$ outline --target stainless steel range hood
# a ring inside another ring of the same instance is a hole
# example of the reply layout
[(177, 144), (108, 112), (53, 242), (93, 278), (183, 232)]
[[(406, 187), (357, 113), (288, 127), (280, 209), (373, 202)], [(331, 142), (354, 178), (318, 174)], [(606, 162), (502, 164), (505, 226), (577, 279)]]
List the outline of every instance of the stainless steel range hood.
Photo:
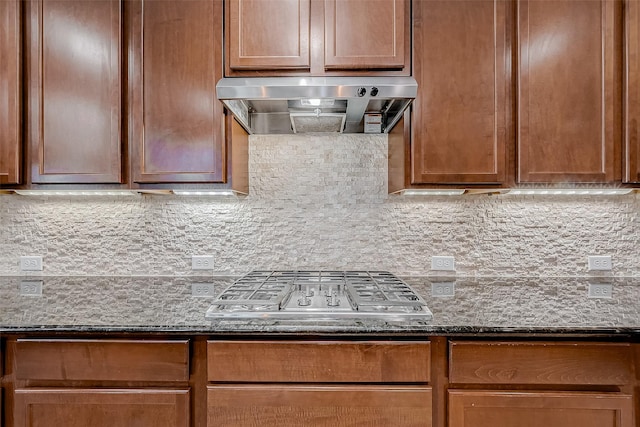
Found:
[(416, 96), (417, 92), (417, 82), (411, 77), (272, 77), (268, 78), (222, 78), (216, 86), (217, 96), (234, 115), (240, 124), (251, 134), (284, 134), (318, 132), (371, 133), (386, 133), (390, 131)]

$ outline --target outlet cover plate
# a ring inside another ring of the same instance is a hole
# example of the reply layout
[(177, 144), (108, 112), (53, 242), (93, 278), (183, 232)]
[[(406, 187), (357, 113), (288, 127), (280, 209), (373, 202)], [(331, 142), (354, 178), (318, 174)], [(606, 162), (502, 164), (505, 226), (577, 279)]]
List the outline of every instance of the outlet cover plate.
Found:
[(612, 263), (611, 256), (607, 255), (602, 256), (588, 256), (588, 269), (591, 271), (608, 271), (612, 270)]
[(431, 291), (432, 297), (453, 297), (455, 294), (455, 284), (454, 280), (449, 282), (433, 282)]
[(195, 255), (191, 257), (192, 263), (192, 270), (213, 270), (214, 266), (214, 257), (207, 255)]
[(215, 288), (213, 283), (192, 283), (191, 296), (194, 297), (215, 297)]
[(21, 280), (19, 290), (19, 295), (24, 296), (42, 296), (42, 290), (43, 280)]
[(20, 256), (20, 271), (43, 271), (43, 265), (42, 256)]
[(432, 256), (431, 261), (431, 270), (450, 271), (455, 271), (455, 258), (452, 256)]
[(589, 284), (588, 294), (589, 298), (609, 299), (612, 298), (613, 285), (604, 283), (606, 284)]

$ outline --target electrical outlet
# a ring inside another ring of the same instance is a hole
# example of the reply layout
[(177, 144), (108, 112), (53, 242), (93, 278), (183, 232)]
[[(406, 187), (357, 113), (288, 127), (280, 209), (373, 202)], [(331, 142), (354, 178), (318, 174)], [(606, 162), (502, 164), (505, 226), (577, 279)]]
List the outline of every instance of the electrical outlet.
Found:
[(191, 256), (192, 262), (192, 270), (213, 270), (214, 266), (214, 257), (207, 255), (200, 256)]
[(19, 295), (24, 296), (42, 296), (42, 288), (43, 280), (21, 280), (19, 290)]
[(455, 292), (455, 282), (452, 281), (448, 282), (436, 282), (432, 283), (432, 287), (431, 291), (432, 297), (450, 297), (454, 296)]
[(42, 256), (20, 256), (20, 271), (42, 271), (43, 267)]
[(215, 297), (215, 289), (213, 283), (192, 283), (192, 290), (191, 295), (194, 297)]
[(455, 271), (455, 260), (453, 256), (432, 256), (431, 261), (431, 270), (451, 271)]
[(590, 271), (595, 270), (601, 270), (607, 271), (612, 269), (612, 263), (611, 256), (588, 256), (588, 268)]
[(613, 286), (610, 284), (589, 284), (588, 294), (589, 298), (603, 298), (608, 299), (612, 298), (612, 294)]

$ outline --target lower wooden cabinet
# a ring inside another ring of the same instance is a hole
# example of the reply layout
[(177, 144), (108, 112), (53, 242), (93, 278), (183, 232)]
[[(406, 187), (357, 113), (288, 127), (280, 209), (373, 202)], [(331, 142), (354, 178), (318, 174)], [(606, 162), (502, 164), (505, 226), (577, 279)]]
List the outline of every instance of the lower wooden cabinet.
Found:
[(19, 389), (15, 391), (14, 402), (14, 425), (22, 427), (49, 427), (54, 426), (77, 427), (105, 427), (122, 426), (151, 427), (189, 427), (190, 402), (188, 390), (121, 389), (89, 389), (53, 388), (51, 389)]
[(568, 392), (485, 391), (452, 390), (449, 393), (449, 427), (616, 427), (633, 427), (633, 396), (613, 393)]
[(431, 427), (431, 417), (432, 393), (430, 388), (425, 386), (389, 386), (377, 385), (373, 386), (269, 385), (217, 385), (208, 387), (208, 426), (224, 427), (241, 426), (282, 427), (316, 426), (339, 427), (356, 426), (379, 427)]

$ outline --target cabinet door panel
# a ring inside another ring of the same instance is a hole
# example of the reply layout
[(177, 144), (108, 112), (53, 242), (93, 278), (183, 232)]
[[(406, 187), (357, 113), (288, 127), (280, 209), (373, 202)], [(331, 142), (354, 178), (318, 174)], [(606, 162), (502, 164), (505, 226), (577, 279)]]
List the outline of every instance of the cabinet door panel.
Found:
[(201, 1), (149, 1), (130, 3), (132, 9), (131, 30), (132, 71), (130, 83), (132, 105), (131, 109), (132, 171), (134, 183), (175, 182), (221, 182), (225, 180), (224, 161), (224, 140), (223, 109), (215, 94), (216, 81), (222, 77), (222, 2)]
[(21, 121), (20, 64), (20, 4), (18, 0), (0, 1), (0, 184), (20, 184), (21, 147), (20, 125)]
[(579, 427), (633, 427), (632, 411), (633, 405), (632, 396), (616, 394), (576, 392), (520, 392), (498, 391), (457, 391), (449, 391), (449, 427)]
[(418, 82), (419, 92), (413, 106), (411, 148), (412, 165), (411, 176), (412, 184), (436, 183), (502, 183), (505, 179), (507, 120), (511, 105), (506, 95), (510, 84), (507, 41), (508, 3), (500, 0), (441, 1), (414, 2), (414, 76)]
[(300, 386), (208, 386), (208, 425), (220, 427), (231, 426), (291, 427), (310, 426), (344, 427), (358, 425), (372, 427), (431, 427), (432, 393), (429, 387), (368, 386), (358, 387)]
[(409, 29), (409, 2), (404, 0), (368, 0), (365, 5), (361, 0), (325, 0), (325, 69), (346, 68), (375, 69), (402, 69), (405, 65), (405, 29)]
[(229, 23), (227, 33), (228, 64), (231, 70), (272, 69), (302, 69), (310, 67), (310, 0), (227, 0), (226, 4), (228, 11), (226, 22)]
[(619, 114), (616, 98), (618, 48), (616, 44), (620, 1), (545, 1), (525, 0), (518, 3), (519, 74), (518, 175), (519, 182), (608, 182), (620, 179), (618, 122)]
[(640, 55), (640, 2), (636, 1), (625, 2), (626, 29), (625, 40), (627, 65), (625, 69), (625, 141), (624, 182), (636, 183), (640, 181)]
[(120, 2), (115, 0), (75, 1), (42, 0), (32, 4), (28, 24), (29, 50), (28, 66), (29, 89), (28, 99), (29, 129), (32, 183), (119, 183), (121, 179), (121, 141), (120, 136), (121, 96), (120, 75), (121, 17)]
[(113, 389), (17, 389), (15, 393), (14, 423), (16, 427), (47, 427), (54, 426), (77, 427), (103, 427), (124, 426), (155, 427), (189, 427), (189, 392), (185, 390)]

